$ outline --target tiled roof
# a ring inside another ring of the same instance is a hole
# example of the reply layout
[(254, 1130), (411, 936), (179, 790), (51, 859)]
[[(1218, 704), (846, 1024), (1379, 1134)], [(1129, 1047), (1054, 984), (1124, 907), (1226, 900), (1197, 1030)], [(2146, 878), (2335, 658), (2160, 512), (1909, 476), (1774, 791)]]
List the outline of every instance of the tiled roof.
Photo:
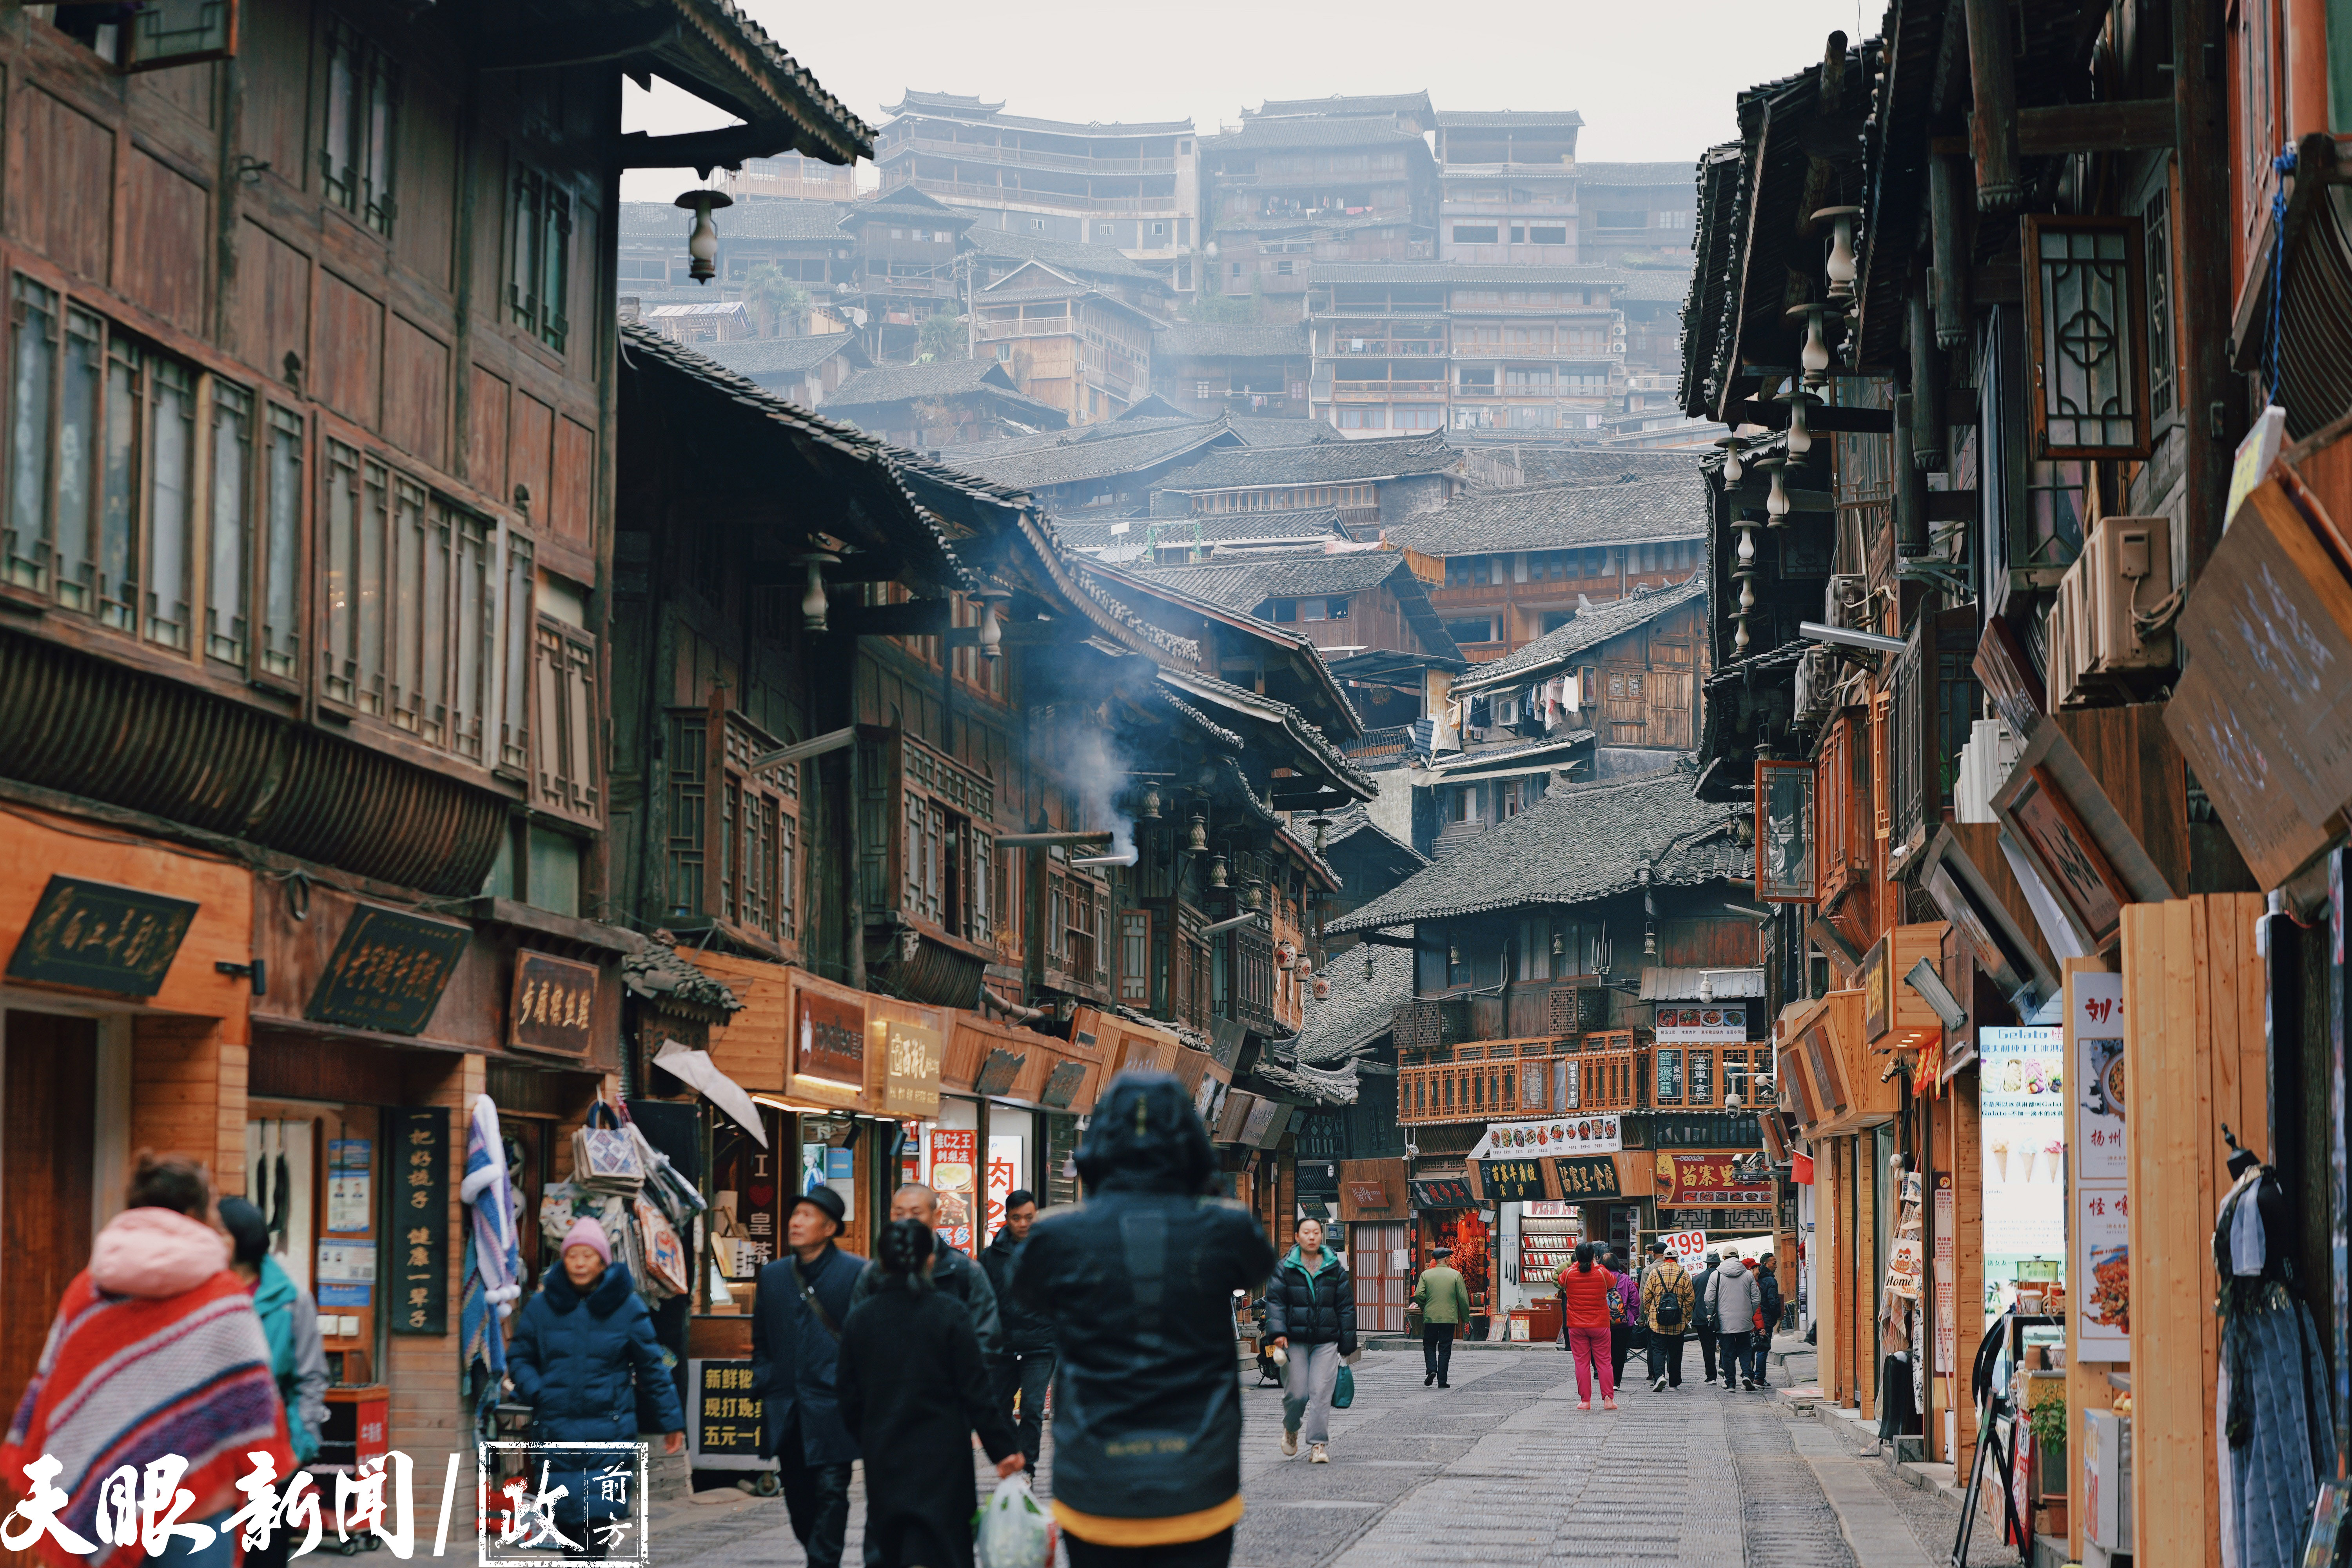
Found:
[(1643, 268), (1622, 269), (1618, 282), (1612, 286), (1612, 298), (1618, 301), (1661, 301), (1680, 303), (1687, 298), (1693, 272), (1687, 268)]
[(1694, 181), (1697, 159), (1680, 161), (1634, 163), (1580, 162), (1576, 170), (1582, 183), (1596, 185), (1644, 186), (1675, 185), (1690, 186)]
[(1432, 861), (1405, 842), (1397, 838), (1372, 820), (1368, 806), (1352, 805), (1332, 814), (1330, 826), (1325, 830), (1324, 842), (1326, 854), (1345, 841), (1363, 833), (1368, 833), (1383, 841), (1391, 852), (1419, 867), (1427, 867)]
[(882, 113), (896, 115), (916, 109), (976, 110), (986, 115), (1003, 108), (1003, 101), (992, 103), (976, 95), (970, 96), (904, 89), (899, 104), (884, 107)]
[(1354, 594), (1379, 586), (1398, 572), (1407, 570), (1402, 556), (1391, 551), (1359, 551), (1332, 554), (1316, 551), (1159, 567), (1139, 564), (1132, 569), (1138, 576), (1233, 610), (1248, 613), (1267, 599), (1307, 595)]
[(1258, 357), (1306, 357), (1310, 350), (1305, 323), (1203, 323), (1178, 322), (1160, 335), (1156, 353), (1164, 358), (1228, 356)]
[(1335, 509), (1304, 509), (1293, 510), (1207, 514), (1179, 519), (1097, 519), (1087, 517), (1058, 517), (1055, 522), (1055, 532), (1066, 548), (1078, 552), (1187, 544), (1196, 542), (1212, 546), (1242, 542), (1328, 538), (1347, 541)]
[(1437, 125), (1446, 129), (1508, 129), (1516, 127), (1568, 128), (1581, 126), (1585, 121), (1580, 112), (1572, 110), (1543, 111), (1503, 110), (1440, 111), (1436, 116)]
[(966, 248), (981, 254), (1016, 261), (1036, 259), (1061, 269), (1097, 276), (1108, 276), (1164, 286), (1164, 279), (1131, 260), (1116, 247), (1024, 234), (976, 223), (961, 237)]
[(1530, 906), (1573, 906), (1630, 891), (1640, 885), (1641, 868), (1646, 860), (1654, 886), (1693, 886), (1751, 873), (1754, 855), (1733, 843), (1724, 807), (1694, 797), (1694, 773), (1678, 767), (1631, 782), (1558, 787), (1520, 815), (1462, 842), (1439, 862), (1374, 901), (1328, 924), (1327, 931), (1338, 933)]
[(860, 372), (845, 382), (826, 401), (828, 406), (880, 405), (920, 397), (952, 396), (983, 390), (1022, 396), (1000, 364), (994, 360), (950, 358), (914, 364), (880, 364)]
[(1282, 100), (1265, 100), (1255, 111), (1244, 110), (1245, 120), (1279, 116), (1414, 114), (1430, 117), (1434, 111), (1427, 90), (1388, 94), (1332, 95), (1328, 98)]
[(1162, 686), (1198, 701), (1206, 700), (1226, 713), (1242, 714), (1282, 731), (1312, 756), (1335, 779), (1362, 800), (1376, 799), (1381, 791), (1371, 779), (1335, 748), (1322, 729), (1289, 704), (1223, 679), (1192, 670), (1163, 667), (1157, 673)]
[(740, 300), (704, 300), (684, 302), (667, 303), (646, 309), (643, 313), (647, 320), (668, 320), (740, 315), (748, 316), (748, 307)]
[(1371, 261), (1318, 264), (1311, 274), (1316, 284), (1392, 283), (1524, 286), (1576, 285), (1616, 287), (1623, 278), (1617, 268), (1597, 266), (1541, 266), (1485, 265), (1446, 262)]
[[(873, 130), (821, 86), (814, 76), (730, 0), (676, 0), (677, 8), (689, 16), (694, 26), (679, 28), (669, 42), (656, 46), (654, 55), (669, 65), (673, 80), (700, 77), (708, 56), (695, 45), (709, 38), (732, 65), (748, 56), (772, 76), (737, 66), (743, 77), (734, 81), (715, 78), (715, 84), (733, 88), (756, 87), (799, 132), (792, 140), (793, 148), (825, 162), (842, 163), (873, 153)], [(732, 105), (755, 123), (770, 123), (772, 117), (744, 103)]]
[(1264, 216), (1221, 219), (1213, 226), (1220, 237), (1240, 235), (1360, 234), (1369, 230), (1411, 226), (1417, 221), (1409, 211), (1393, 209), (1350, 215), (1324, 211)]
[(1439, 436), (1430, 436), (1221, 449), (1163, 479), (1156, 489), (1190, 492), (1248, 487), (1341, 482), (1455, 471), (1462, 454)]
[(1491, 445), (1508, 448), (1513, 460), (1532, 484), (1605, 485), (1624, 481), (1683, 481), (1696, 474), (1706, 452), (1682, 449), (1647, 449), (1530, 438), (1520, 433), (1507, 433), (1506, 438)]
[(897, 217), (965, 229), (977, 222), (973, 216), (947, 206), (908, 182), (875, 194), (862, 195), (844, 208), (843, 224), (881, 218)]
[(1150, 468), (1217, 441), (1234, 439), (1222, 426), (1194, 421), (1171, 422), (1155, 428), (1137, 429), (1113, 423), (1020, 442), (1017, 450), (1002, 450), (1014, 443), (992, 442), (943, 455), (957, 468), (996, 484), (1018, 489), (1032, 489), (1101, 479)]
[(1621, 636), (1684, 605), (1706, 599), (1706, 575), (1696, 572), (1681, 583), (1663, 589), (1638, 590), (1627, 597), (1580, 610), (1563, 626), (1496, 661), (1477, 666), (1456, 682), (1455, 690), (1483, 689), (1523, 678), (1533, 679), (1585, 650)]
[(1685, 483), (1640, 482), (1591, 486), (1568, 485), (1536, 486), (1465, 492), (1386, 530), (1389, 543), (1434, 556), (1697, 538), (1706, 532), (1710, 503), (1696, 469)]
[(1396, 124), (1392, 118), (1367, 117), (1255, 119), (1238, 130), (1203, 140), (1203, 151), (1213, 153), (1245, 152), (1329, 147), (1400, 146), (1409, 143), (1421, 148), (1425, 158), (1428, 150), (1421, 136)]
[(817, 367), (834, 355), (857, 347), (856, 334), (847, 332), (794, 337), (749, 340), (696, 345), (697, 351), (727, 369), (743, 376), (802, 374)]
[[(1415, 953), (1409, 948), (1378, 945), (1349, 950), (1331, 957), (1326, 969), (1330, 984), (1330, 995), (1307, 1005), (1303, 1027), (1286, 1053), (1296, 1063), (1309, 1066), (1336, 1065), (1360, 1057), (1390, 1031), (1394, 1010), (1413, 998)], [(1364, 980), (1364, 953), (1372, 954), (1372, 980)]]
[(1285, 447), (1345, 441), (1345, 437), (1326, 419), (1285, 418), (1228, 415), (1223, 422), (1243, 437), (1244, 444), (1251, 447)]
[(1003, 102), (991, 103), (978, 97), (907, 89), (898, 104), (885, 107), (883, 112), (895, 117), (932, 111), (967, 121), (1080, 136), (1123, 136), (1190, 133), (1194, 126), (1191, 119), (1156, 122), (1075, 122), (1003, 114)]

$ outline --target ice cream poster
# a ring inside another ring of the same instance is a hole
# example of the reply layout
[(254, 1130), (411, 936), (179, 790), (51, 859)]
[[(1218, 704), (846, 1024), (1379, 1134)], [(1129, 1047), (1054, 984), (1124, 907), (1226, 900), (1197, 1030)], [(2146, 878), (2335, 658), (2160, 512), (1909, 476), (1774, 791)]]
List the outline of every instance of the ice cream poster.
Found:
[(1979, 1030), (1980, 1120), (1984, 1210), (1983, 1250), (1988, 1257), (2063, 1258), (2065, 1253), (2066, 1174), (2063, 1030), (2054, 1027), (1986, 1027)]

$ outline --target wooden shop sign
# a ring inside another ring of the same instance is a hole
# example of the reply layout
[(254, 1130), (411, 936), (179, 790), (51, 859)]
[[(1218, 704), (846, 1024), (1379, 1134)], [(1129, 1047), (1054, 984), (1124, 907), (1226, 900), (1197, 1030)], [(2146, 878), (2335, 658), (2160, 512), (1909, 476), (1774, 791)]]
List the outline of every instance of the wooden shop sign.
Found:
[(472, 937), (470, 926), (365, 904), (358, 906), (343, 930), (306, 1007), (303, 1016), (310, 1021), (413, 1037), (427, 1026)]
[(192, 901), (62, 876), (51, 876), (12, 955), (5, 973), (13, 980), (68, 985), (132, 997), (152, 996), (159, 990), (199, 906)]
[(1556, 1158), (1554, 1163), (1562, 1199), (1574, 1201), (1617, 1198), (1623, 1195), (1615, 1160), (1608, 1154), (1592, 1156), (1568, 1156)]
[(517, 953), (509, 1015), (509, 1045), (515, 1048), (584, 1058), (591, 1047), (593, 1007), (601, 973), (596, 965), (523, 949)]
[(1531, 1159), (1481, 1160), (1479, 1172), (1488, 1201), (1523, 1201), (1547, 1196), (1540, 1163)]

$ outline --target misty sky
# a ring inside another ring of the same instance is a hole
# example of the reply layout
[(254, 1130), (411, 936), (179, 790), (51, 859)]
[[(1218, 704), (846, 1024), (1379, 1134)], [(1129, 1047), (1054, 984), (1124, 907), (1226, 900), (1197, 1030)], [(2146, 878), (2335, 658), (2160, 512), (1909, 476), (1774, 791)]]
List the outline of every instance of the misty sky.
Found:
[[(1654, 0), (1635, 4), (1570, 0), (1494, 0), (1449, 5), (1366, 0), (1344, 6), (1289, 0), (1209, 0), (1180, 7), (1056, 0), (890, 0), (885, 5), (796, 5), (779, 0), (737, 0), (837, 97), (873, 125), (904, 88), (983, 95), (1013, 113), (1078, 121), (1192, 119), (1207, 134), (1265, 99), (1427, 89), (1439, 109), (1578, 110), (1585, 118), (1578, 152), (1583, 161), (1694, 160), (1706, 146), (1733, 136), (1733, 93), (1817, 61), (1832, 27), (1859, 37), (1856, 0)], [(625, 87), (625, 127), (661, 132), (726, 124), (730, 117), (657, 80), (652, 95)], [(640, 170), (625, 176), (624, 193), (631, 200), (666, 200), (695, 182), (691, 171)], [(1875, 31), (1884, 6), (1870, 5), (1867, 26)]]

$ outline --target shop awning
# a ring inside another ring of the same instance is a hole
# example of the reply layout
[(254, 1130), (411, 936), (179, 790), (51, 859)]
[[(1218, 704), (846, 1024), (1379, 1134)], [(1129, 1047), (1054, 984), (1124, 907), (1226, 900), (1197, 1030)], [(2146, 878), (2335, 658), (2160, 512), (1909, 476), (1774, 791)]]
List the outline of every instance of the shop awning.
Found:
[(1656, 966), (1641, 971), (1639, 999), (1646, 1001), (1694, 1001), (1757, 998), (1766, 995), (1762, 967), (1708, 968)]
[(709, 1052), (691, 1049), (673, 1038), (665, 1038), (653, 1064), (698, 1090), (749, 1131), (763, 1148), (769, 1143), (761, 1119), (749, 1094), (715, 1065)]

